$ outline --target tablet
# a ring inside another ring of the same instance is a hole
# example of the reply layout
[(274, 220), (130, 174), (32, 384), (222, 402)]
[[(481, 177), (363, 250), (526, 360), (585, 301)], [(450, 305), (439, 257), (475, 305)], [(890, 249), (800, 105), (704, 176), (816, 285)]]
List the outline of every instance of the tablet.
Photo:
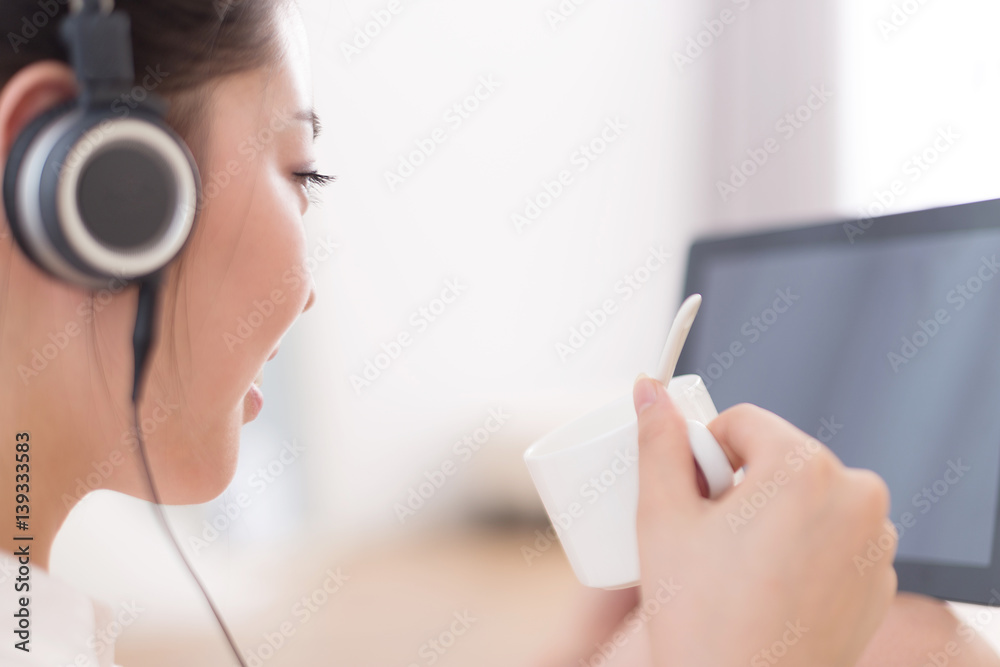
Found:
[[(997, 536), (1000, 477), (1000, 199), (928, 210), (747, 235), (699, 239), (690, 249), (685, 294), (702, 293), (704, 301), (679, 363), (678, 372), (702, 375), (719, 411), (745, 401), (771, 410), (825, 443), (847, 466), (873, 469), (885, 479), (891, 492), (890, 517), (900, 535), (895, 563), (900, 589), (951, 600), (1000, 605), (1000, 541)], [(880, 557), (877, 543), (854, 563), (862, 572), (865, 560)]]

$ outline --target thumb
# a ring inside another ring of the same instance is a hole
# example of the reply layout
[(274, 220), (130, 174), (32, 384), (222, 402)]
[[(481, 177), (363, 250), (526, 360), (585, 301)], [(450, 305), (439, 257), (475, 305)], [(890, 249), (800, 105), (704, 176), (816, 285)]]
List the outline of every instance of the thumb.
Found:
[(700, 504), (702, 498), (696, 479), (696, 468), (688, 437), (687, 423), (669, 397), (665, 387), (662, 383), (643, 374), (638, 377), (633, 389), (633, 395), (638, 421), (639, 511), (647, 509), (654, 514), (660, 514), (666, 510), (687, 510)]

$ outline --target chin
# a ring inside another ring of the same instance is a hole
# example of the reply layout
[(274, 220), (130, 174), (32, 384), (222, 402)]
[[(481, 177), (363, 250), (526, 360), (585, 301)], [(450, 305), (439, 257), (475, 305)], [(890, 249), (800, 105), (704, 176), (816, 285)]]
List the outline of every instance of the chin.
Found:
[[(167, 505), (189, 505), (209, 502), (220, 496), (231, 484), (237, 469), (241, 429), (243, 422), (243, 404), (233, 410), (226, 420), (200, 436), (190, 436), (182, 442), (158, 442), (158, 451), (168, 455), (166, 460), (154, 456), (153, 470), (162, 502)], [(168, 475), (169, 481), (160, 482)]]

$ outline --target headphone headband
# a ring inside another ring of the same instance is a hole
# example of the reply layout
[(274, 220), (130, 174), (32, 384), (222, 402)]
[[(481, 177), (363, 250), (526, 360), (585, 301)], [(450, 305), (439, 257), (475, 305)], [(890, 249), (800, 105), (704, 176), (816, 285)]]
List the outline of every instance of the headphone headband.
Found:
[(114, 10), (114, 0), (77, 0), (71, 4), (71, 12), (60, 26), (60, 36), (67, 50), (69, 59), (82, 89), (81, 100), (85, 106), (103, 103), (127, 90), (134, 82), (134, 62), (131, 38), (131, 20), (126, 13)]

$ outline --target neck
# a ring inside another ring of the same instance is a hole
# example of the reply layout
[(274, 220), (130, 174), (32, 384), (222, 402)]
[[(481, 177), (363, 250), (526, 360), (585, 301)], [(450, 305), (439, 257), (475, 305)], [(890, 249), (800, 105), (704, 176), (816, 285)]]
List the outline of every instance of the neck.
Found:
[(135, 298), (108, 289), (95, 294), (41, 278), (29, 262), (13, 250), (11, 238), (0, 240), (0, 300), (0, 410), (0, 550), (13, 553), (28, 544), (32, 565), (47, 569), (56, 534), (76, 503), (92, 490), (107, 488), (140, 495), (143, 490), (133, 470), (137, 465), (131, 445), (132, 415), (128, 398), (131, 386), (131, 326), (135, 310)]
[(72, 490), (72, 474), (64, 467), (63, 447), (73, 442), (62, 439), (58, 421), (9, 400), (6, 396), (0, 406), (0, 489), (4, 489), (0, 502), (0, 549), (15, 555), (29, 554), (30, 565), (47, 570), (52, 547), (56, 534), (78, 499)]
[[(103, 337), (89, 328), (60, 348), (50, 342), (48, 333), (15, 329), (11, 322), (32, 322), (32, 314), (8, 301), (0, 328), (0, 377), (8, 379), (0, 384), (0, 550), (15, 553), (28, 544), (32, 565), (47, 569), (55, 536), (75, 504), (92, 489), (112, 488), (111, 472), (119, 470), (115, 456), (124, 457), (119, 443), (108, 434), (121, 433), (132, 415), (112, 415), (98, 409), (97, 400), (127, 391), (127, 379), (117, 385), (106, 382), (103, 373), (95, 372), (94, 352), (105, 360), (110, 356), (94, 343)], [(57, 331), (66, 324), (47, 322), (44, 331)]]

